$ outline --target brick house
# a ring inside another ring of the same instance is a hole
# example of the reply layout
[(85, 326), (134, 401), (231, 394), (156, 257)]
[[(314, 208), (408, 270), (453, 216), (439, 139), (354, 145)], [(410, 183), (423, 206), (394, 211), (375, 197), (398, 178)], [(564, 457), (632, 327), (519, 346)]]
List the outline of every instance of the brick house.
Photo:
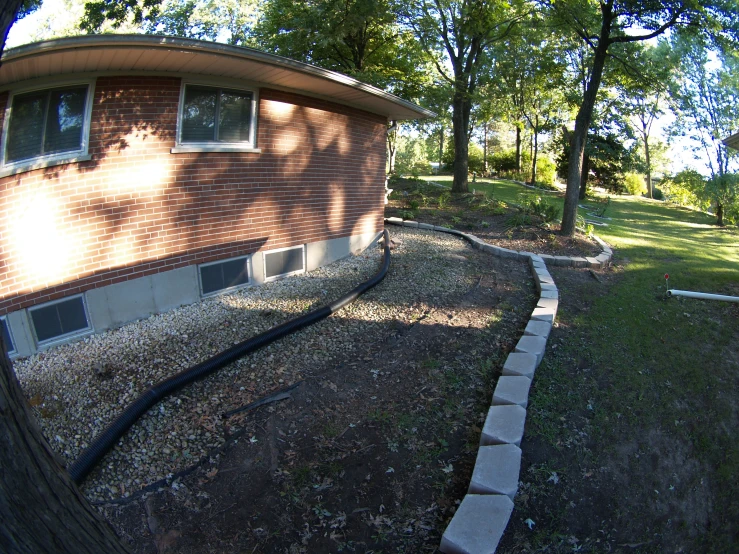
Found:
[(426, 118), (431, 112), (343, 75), (250, 49), (169, 37), (110, 35), (60, 39), (7, 50), (0, 65), (0, 117), (2, 121), (0, 164), (0, 322), (11, 356), (21, 356), (228, 290), (312, 269), (367, 247), (376, 240), (383, 226), (387, 121)]

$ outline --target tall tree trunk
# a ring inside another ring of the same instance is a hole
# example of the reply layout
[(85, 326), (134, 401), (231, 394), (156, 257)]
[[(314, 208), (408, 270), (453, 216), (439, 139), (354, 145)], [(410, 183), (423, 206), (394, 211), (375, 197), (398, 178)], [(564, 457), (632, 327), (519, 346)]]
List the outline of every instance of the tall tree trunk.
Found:
[(387, 137), (388, 149), (388, 174), (395, 174), (395, 165), (397, 149), (397, 128), (388, 133)]
[(5, 345), (2, 345), (0, 355), (0, 468), (0, 544), (4, 553), (66, 553), (75, 554), (124, 553), (128, 550), (121, 544), (111, 528), (82, 496), (65, 470), (59, 466), (50, 447), (43, 436), (27, 404), (6, 353)]
[(444, 128), (442, 124), (440, 127), (439, 145), (438, 156), (439, 166), (439, 170), (441, 170), (443, 161), (442, 162), (443, 157), (444, 139)]
[(483, 125), (483, 176), (487, 176), (488, 172), (488, 164), (487, 160), (488, 156), (488, 142), (487, 138), (488, 134), (487, 127), (487, 121)]
[(645, 154), (647, 185), (648, 196), (651, 200), (653, 197), (653, 187), (651, 175), (651, 170), (650, 153), (648, 141), (648, 137), (646, 134), (643, 136), (644, 142)]
[(724, 226), (724, 218), (723, 220), (724, 211), (723, 204), (719, 202), (717, 205), (716, 216), (717, 214), (717, 225), (720, 226)]
[(521, 171), (521, 130), (518, 125), (516, 128), (516, 142), (515, 163), (516, 171), (519, 172)]
[(0, 3), (0, 55), (3, 52), (8, 33), (16, 17), (16, 14), (20, 8), (24, 0), (6, 0)]
[(565, 236), (573, 236), (576, 230), (577, 207), (581, 181), (584, 151), (597, 93), (599, 88), (606, 60), (613, 17), (611, 4), (601, 3), (602, 23), (598, 44), (595, 51), (590, 79), (577, 115), (570, 148), (567, 186), (565, 198), (561, 228), (561, 234)]
[(587, 185), (589, 173), (590, 159), (589, 155), (586, 153), (584, 153), (583, 158), (583, 163), (581, 176), (581, 180), (579, 192), (579, 200), (583, 200), (586, 199), (587, 193)]
[(453, 113), (452, 117), (455, 153), (454, 160), (452, 192), (459, 193), (464, 193), (469, 192), (468, 185), (468, 169), (469, 165), (468, 152), (469, 137), (468, 133), (471, 109), (471, 101), (466, 90), (460, 90), (456, 89), (454, 95), (452, 105)]
[[(537, 167), (538, 147), (538, 133), (536, 127), (533, 130), (533, 135), (532, 139), (533, 143), (532, 162), (531, 177), (531, 184), (534, 185), (536, 184)], [(537, 125), (538, 123), (538, 116), (537, 118)]]

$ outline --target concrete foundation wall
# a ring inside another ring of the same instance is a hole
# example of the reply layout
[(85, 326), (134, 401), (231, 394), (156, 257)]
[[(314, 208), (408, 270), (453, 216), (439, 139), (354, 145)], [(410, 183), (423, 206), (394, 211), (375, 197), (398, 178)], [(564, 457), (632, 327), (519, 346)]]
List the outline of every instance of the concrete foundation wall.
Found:
[[(88, 317), (92, 330), (39, 347), (33, 333), (27, 309), (18, 310), (7, 314), (6, 322), (11, 331), (15, 344), (14, 358), (28, 356), (54, 345), (78, 340), (90, 334), (116, 328), (127, 323), (198, 301), (201, 297), (198, 265), (191, 265), (186, 267), (158, 273), (89, 290), (84, 293)], [(366, 249), (380, 238), (380, 233), (366, 233), (358, 235), (314, 242), (306, 244), (306, 269), (310, 271)], [(265, 280), (263, 257), (260, 252), (250, 256), (250, 282), (248, 286), (263, 284)]]

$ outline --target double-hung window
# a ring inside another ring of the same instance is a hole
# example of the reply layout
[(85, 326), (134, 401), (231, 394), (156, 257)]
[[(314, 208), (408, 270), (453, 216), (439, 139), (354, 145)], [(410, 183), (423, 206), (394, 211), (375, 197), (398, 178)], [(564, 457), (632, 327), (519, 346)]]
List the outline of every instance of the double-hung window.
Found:
[(79, 84), (13, 94), (9, 101), (9, 108), (6, 112), (5, 132), (3, 138), (3, 165), (4, 169), (25, 168), (65, 161), (87, 154), (87, 145), (89, 132), (90, 84)]
[(179, 146), (184, 149), (193, 148), (234, 150), (254, 148), (254, 132), (255, 100), (254, 93), (250, 91), (186, 84), (183, 91), (181, 104), (179, 134)]

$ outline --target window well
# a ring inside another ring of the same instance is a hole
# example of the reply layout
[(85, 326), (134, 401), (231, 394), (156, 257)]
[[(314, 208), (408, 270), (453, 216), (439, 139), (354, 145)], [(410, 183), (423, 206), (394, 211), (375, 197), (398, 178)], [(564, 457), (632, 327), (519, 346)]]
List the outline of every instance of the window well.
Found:
[(81, 295), (33, 307), (28, 310), (37, 340), (41, 343), (75, 335), (91, 329), (87, 315), (83, 297)]
[(211, 294), (221, 290), (228, 289), (247, 284), (249, 283), (248, 256), (228, 260), (205, 264), (199, 266), (201, 289), (203, 295)]
[(270, 252), (265, 252), (264, 257), (265, 279), (267, 280), (276, 278), (282, 276), (298, 273), (302, 273), (305, 269), (304, 250), (304, 246), (299, 246), (286, 249), (277, 250)]
[(0, 318), (0, 329), (2, 333), (2, 336), (9, 354), (15, 352), (15, 347), (11, 332), (9, 327), (5, 318)]

